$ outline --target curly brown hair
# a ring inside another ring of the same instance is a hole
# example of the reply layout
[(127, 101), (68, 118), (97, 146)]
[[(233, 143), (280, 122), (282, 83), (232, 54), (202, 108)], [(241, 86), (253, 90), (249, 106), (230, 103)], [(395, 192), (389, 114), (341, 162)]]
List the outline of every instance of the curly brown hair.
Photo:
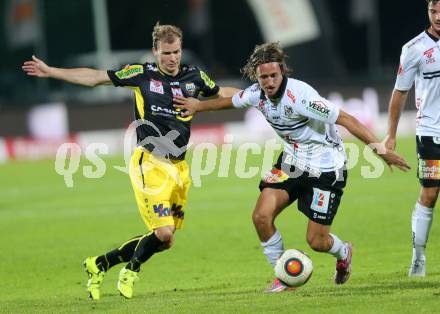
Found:
[(429, 7), (429, 4), (432, 4), (430, 3), (435, 4), (440, 1), (440, 0), (426, 0), (426, 1)]
[(272, 43), (265, 43), (260, 45), (256, 45), (254, 50), (252, 54), (247, 61), (246, 65), (240, 70), (243, 76), (248, 78), (252, 81), (257, 81), (257, 77), (256, 72), (257, 67), (263, 64), (268, 63), (275, 62), (279, 63), (283, 75), (291, 73), (291, 69), (288, 68), (286, 61), (288, 57), (284, 52), (281, 47), (279, 42), (274, 42)]
[(172, 25), (162, 25), (161, 26), (159, 22), (157, 22), (154, 28), (152, 34), (153, 46), (156, 50), (158, 48), (158, 44), (156, 44), (160, 41), (163, 41), (170, 44), (175, 43), (176, 39), (180, 39), (181, 43), (183, 43), (183, 34), (180, 28), (176, 26)]

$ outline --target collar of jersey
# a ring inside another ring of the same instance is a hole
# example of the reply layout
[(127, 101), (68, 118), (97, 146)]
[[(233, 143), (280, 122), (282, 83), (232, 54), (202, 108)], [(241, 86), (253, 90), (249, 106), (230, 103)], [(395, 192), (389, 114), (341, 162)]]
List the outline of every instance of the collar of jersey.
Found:
[(430, 33), (428, 30), (430, 26), (425, 29), (425, 33), (435, 42), (438, 42), (439, 40), (440, 39)]
[(166, 77), (170, 78), (174, 78), (178, 77), (182, 70), (182, 66), (179, 67), (179, 72), (174, 76), (170, 76), (172, 75), (167, 74), (161, 70), (160, 66), (157, 63), (157, 66), (159, 73)]

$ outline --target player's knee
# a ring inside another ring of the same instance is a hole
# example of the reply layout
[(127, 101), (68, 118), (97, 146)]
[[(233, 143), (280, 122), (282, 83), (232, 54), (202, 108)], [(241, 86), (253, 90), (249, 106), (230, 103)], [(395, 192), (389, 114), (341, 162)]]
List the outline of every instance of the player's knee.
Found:
[(174, 234), (171, 230), (164, 228), (165, 229), (160, 228), (155, 231), (157, 237), (163, 244), (164, 245), (167, 243), (169, 243), (169, 247), (167, 248), (171, 247), (173, 239)]
[(257, 227), (261, 226), (270, 225), (272, 222), (272, 216), (264, 212), (260, 211), (256, 209), (253, 213), (252, 215), (252, 219), (255, 226)]

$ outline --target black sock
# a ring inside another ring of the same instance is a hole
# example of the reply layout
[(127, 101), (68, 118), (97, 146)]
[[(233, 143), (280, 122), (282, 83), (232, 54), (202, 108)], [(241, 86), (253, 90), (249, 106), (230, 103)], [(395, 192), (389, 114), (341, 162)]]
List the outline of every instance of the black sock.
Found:
[(130, 261), (134, 253), (135, 249), (139, 242), (139, 240), (144, 236), (140, 235), (129, 240), (124, 243), (118, 248), (98, 257), (96, 261), (97, 268), (102, 271), (106, 271), (112, 267), (120, 263)]
[(139, 242), (130, 261), (127, 265), (126, 268), (130, 270), (138, 272), (140, 269), (141, 264), (148, 260), (155, 252), (157, 252), (159, 247), (162, 243), (157, 237), (154, 232), (149, 235), (145, 235)]

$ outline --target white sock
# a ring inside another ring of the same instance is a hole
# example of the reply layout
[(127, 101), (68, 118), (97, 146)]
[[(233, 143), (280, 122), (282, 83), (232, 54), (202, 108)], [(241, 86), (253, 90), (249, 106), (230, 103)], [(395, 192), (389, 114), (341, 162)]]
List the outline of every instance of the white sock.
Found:
[(339, 260), (344, 259), (347, 257), (348, 253), (346, 249), (346, 245), (335, 235), (330, 233), (329, 235), (333, 238), (333, 245), (329, 251), (328, 252)]
[(433, 208), (429, 208), (424, 206), (417, 202), (413, 211), (412, 216), (412, 227), (413, 249), (413, 260), (423, 257), (425, 253), (425, 249), (428, 238), (433, 217)]
[(277, 229), (276, 231), (270, 239), (266, 242), (261, 242), (261, 244), (264, 249), (264, 253), (269, 263), (274, 267), (276, 263), (276, 261), (279, 257), (284, 251), (283, 241), (281, 235)]

